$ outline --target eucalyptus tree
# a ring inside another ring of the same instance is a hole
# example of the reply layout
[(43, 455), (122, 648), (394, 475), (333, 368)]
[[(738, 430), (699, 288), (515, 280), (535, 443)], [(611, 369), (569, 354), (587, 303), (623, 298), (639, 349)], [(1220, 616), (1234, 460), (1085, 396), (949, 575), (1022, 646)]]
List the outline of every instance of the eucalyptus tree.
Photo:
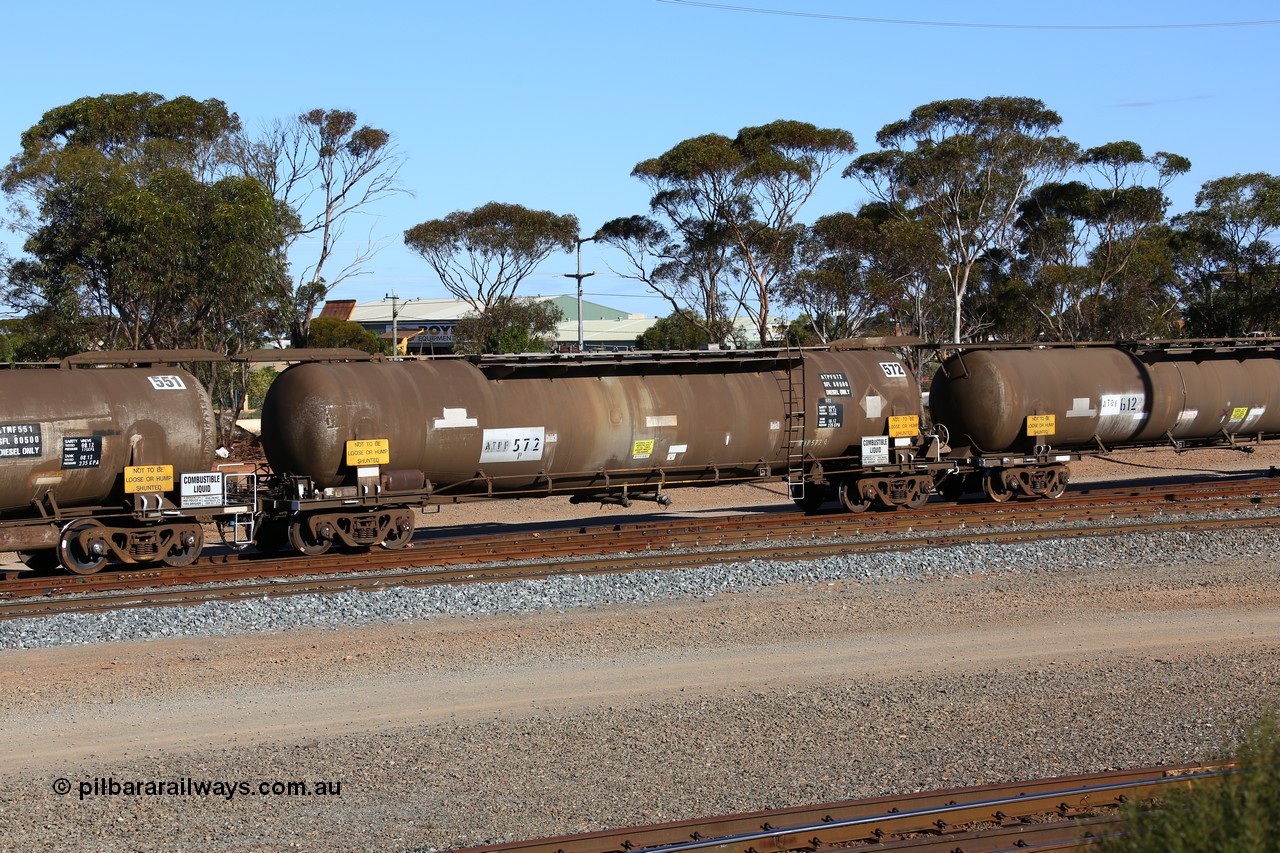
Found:
[(461, 318), (453, 329), (453, 350), (460, 353), (507, 353), (544, 352), (555, 345), (557, 325), (564, 319), (563, 311), (552, 302), (530, 298), (510, 297), (495, 301), (484, 314), (471, 313)]
[(522, 282), (539, 264), (557, 250), (571, 253), (577, 244), (579, 223), (576, 216), (543, 210), (532, 210), (516, 204), (490, 202), (470, 211), (456, 211), (443, 218), (420, 223), (403, 232), (406, 245), (429, 264), (452, 295), (470, 305), (476, 314), (483, 318), (506, 307)]
[(1172, 180), (1190, 170), (1190, 162), (1182, 156), (1160, 151), (1148, 158), (1138, 144), (1123, 140), (1083, 151), (1076, 166), (1084, 179), (1042, 185), (1023, 203), (1019, 226), (1022, 232), (1022, 270), (1034, 290), (1033, 304), (1045, 327), (1060, 339), (1078, 339), (1108, 333), (1098, 322), (1108, 300), (1121, 297), (1111, 291), (1150, 231), (1164, 224), (1169, 203), (1165, 191)]
[(856, 149), (851, 133), (797, 121), (779, 120), (762, 126), (742, 128), (734, 139), (713, 133), (684, 140), (663, 154), (637, 164), (631, 173), (651, 189), (650, 211), (669, 224), (669, 232), (680, 235), (686, 248), (700, 249), (730, 247), (734, 271), (745, 286), (729, 292), (755, 324), (762, 344), (772, 337), (769, 321), (772, 301), (794, 255), (794, 244), (799, 235), (798, 215), (827, 173)]
[[(353, 276), (364, 274), (371, 258), (386, 245), (386, 239), (375, 239), (371, 233), (360, 239), (348, 237), (348, 226), (353, 218), (387, 197), (408, 191), (397, 182), (404, 159), (387, 130), (360, 124), (354, 111), (317, 108), (271, 124), (259, 139), (242, 134), (234, 140), (233, 156), (241, 170), (261, 181), (283, 207), (294, 215), (283, 251), (295, 265), (290, 277), (282, 281), (278, 298), (289, 310), (290, 336), (295, 346), (307, 345), (312, 314), (332, 289)], [(351, 254), (337, 255), (340, 243)]]
[(15, 227), (25, 235), (24, 256), (9, 267), (4, 290), (5, 302), (39, 322), (44, 357), (82, 349), (188, 347), (228, 350), (238, 347), (237, 335), (262, 336), (271, 326), (273, 312), (265, 309), (285, 272), (279, 259), (289, 219), (259, 180), (224, 172), (226, 142), (241, 129), (239, 120), (220, 100), (166, 99), (151, 92), (82, 98), (51, 110), (21, 136), (21, 149), (4, 168), (0, 185), (11, 200)]
[(843, 176), (857, 178), (872, 196), (904, 221), (919, 222), (935, 232), (942, 243), (946, 261), (941, 269), (949, 284), (953, 309), (952, 338), (959, 342), (964, 328), (963, 305), (976, 267), (995, 250), (1013, 251), (1016, 235), (1015, 226), (1022, 202), (1037, 186), (1060, 179), (1077, 159), (1078, 145), (1056, 134), (1062, 119), (1038, 100), (1022, 97), (989, 97), (981, 100), (957, 99), (934, 102), (915, 108), (907, 118), (885, 125), (875, 137), (882, 150), (862, 155), (844, 171)]
[(680, 340), (686, 337), (684, 326), (696, 329), (701, 342), (726, 345), (734, 335), (739, 308), (745, 298), (741, 288), (743, 279), (736, 274), (732, 257), (732, 247), (724, 228), (714, 221), (694, 217), (672, 224), (681, 231), (675, 236), (655, 218), (636, 215), (612, 220), (604, 224), (595, 235), (596, 241), (620, 249), (629, 264), (623, 269), (609, 268), (620, 276), (642, 282), (669, 304), (674, 319), (681, 325)]
[(796, 248), (797, 257), (791, 273), (783, 280), (778, 292), (780, 301), (797, 309), (805, 319), (808, 330), (818, 342), (825, 345), (836, 339), (862, 336), (873, 321), (885, 319), (886, 306), (891, 297), (889, 283), (877, 275), (874, 267), (872, 242), (873, 224), (848, 213), (839, 213), (819, 218), (811, 227), (805, 228)]
[(1225, 177), (1205, 182), (1195, 198), (1195, 209), (1173, 219), (1176, 264), (1182, 281), (1183, 299), (1192, 333), (1204, 335), (1233, 335), (1280, 331), (1280, 221), (1280, 176), (1258, 172)]

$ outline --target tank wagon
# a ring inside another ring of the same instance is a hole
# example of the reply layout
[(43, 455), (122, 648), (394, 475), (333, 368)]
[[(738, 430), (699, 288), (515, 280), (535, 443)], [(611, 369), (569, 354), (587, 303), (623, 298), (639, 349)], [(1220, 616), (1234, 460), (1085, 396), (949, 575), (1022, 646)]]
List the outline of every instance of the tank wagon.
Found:
[(264, 402), (262, 443), (272, 470), (266, 479), (212, 467), (216, 429), (212, 406), (198, 379), (174, 364), (226, 359), (198, 351), (85, 354), (54, 367), (0, 370), (0, 550), (18, 551), (29, 566), (93, 573), (110, 560), (187, 565), (200, 554), (209, 522), (232, 530), (231, 544), (320, 554), (335, 546), (400, 548), (410, 543), (419, 508), (447, 502), (566, 495), (577, 501), (669, 503), (670, 489), (783, 478), (794, 501), (809, 511), (834, 498), (849, 512), (882, 507), (919, 507), (935, 491), (951, 496), (979, 489), (998, 502), (1017, 496), (1056, 497), (1067, 487), (1069, 463), (1087, 454), (1158, 445), (1250, 448), (1280, 433), (1280, 340), (950, 347), (929, 389), (932, 424), (922, 429), (921, 393), (913, 374), (888, 348), (920, 342), (901, 339), (843, 341), (821, 349), (455, 357), (390, 361), (345, 349), (245, 354), (239, 361), (295, 361), (273, 383)]
[(264, 404), (262, 443), (273, 472), (288, 472), (267, 491), (258, 542), (269, 548), (289, 545), (313, 555), (334, 545), (402, 547), (412, 537), (415, 507), (434, 502), (569, 494), (576, 500), (626, 502), (639, 499), (668, 503), (668, 489), (786, 476), (794, 499), (809, 508), (832, 496), (854, 511), (872, 504), (917, 506), (927, 500), (938, 472), (947, 469), (938, 440), (920, 433), (921, 396), (915, 378), (894, 355), (851, 340), (822, 350), (771, 350), (516, 357), (442, 358), (416, 361), (320, 360), (292, 365), (274, 380)]
[(944, 424), (950, 438), (949, 457), (958, 462), (952, 478), (938, 482), (940, 491), (953, 493), (980, 489), (999, 502), (1018, 494), (1055, 497), (1062, 493), (1068, 477), (1066, 463), (1087, 453), (1102, 453), (1117, 449), (1166, 445), (1178, 450), (1199, 446), (1232, 447), (1251, 452), (1253, 444), (1280, 433), (1280, 352), (1274, 339), (1249, 340), (1175, 341), (1123, 344), (997, 345), (964, 348), (942, 361), (930, 388), (930, 412), (934, 423)]
[[(203, 546), (202, 522), (227, 514), (252, 524), (251, 495), (233, 495), (243, 506), (228, 506), (223, 474), (210, 469), (215, 455), (215, 420), (210, 400), (200, 381), (174, 363), (221, 359), (204, 351), (148, 351), (87, 354), (66, 359), (56, 367), (0, 369), (0, 398), (5, 402), (0, 420), (0, 550), (17, 551), (30, 568), (62, 567), (81, 574), (96, 572), (110, 559), (126, 563), (154, 561), (177, 567), (194, 561)], [(251, 526), (241, 539), (247, 543)]]

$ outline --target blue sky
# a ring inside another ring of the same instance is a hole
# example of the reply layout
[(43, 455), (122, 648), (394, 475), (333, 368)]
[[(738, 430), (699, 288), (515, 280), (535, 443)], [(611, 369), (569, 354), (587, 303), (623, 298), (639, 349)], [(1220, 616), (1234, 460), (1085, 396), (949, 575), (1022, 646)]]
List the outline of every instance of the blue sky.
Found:
[[(1174, 213), (1190, 209), (1203, 181), (1240, 172), (1280, 172), (1274, 81), (1280, 25), (1189, 27), (1176, 25), (1280, 20), (1276, 2), (951, 3), (923, 0), (910, 4), (840, 0), (738, 0), (718, 6), (657, 0), (587, 0), (337, 3), (330, 2), (110, 3), (69, 1), (47, 6), (27, 2), (6, 10), (5, 88), (0, 114), (0, 157), (17, 153), (20, 135), (47, 110), (80, 97), (134, 91), (222, 99), (250, 129), (311, 108), (349, 108), (364, 122), (390, 131), (407, 160), (399, 176), (408, 194), (384, 202), (347, 232), (389, 241), (361, 275), (337, 287), (332, 298), (376, 299), (393, 290), (403, 299), (447, 295), (425, 262), (403, 247), (402, 231), (418, 223), (495, 200), (578, 215), (585, 235), (612, 217), (645, 212), (648, 197), (630, 169), (687, 138), (786, 118), (852, 131), (861, 153), (875, 150), (875, 132), (924, 103), (945, 98), (1014, 95), (1038, 98), (1063, 117), (1062, 132), (1087, 147), (1122, 139), (1189, 157), (1194, 169), (1171, 187)], [(665, 315), (664, 303), (608, 270), (622, 262), (603, 246), (584, 246), (587, 298), (653, 316)], [(573, 256), (556, 254), (524, 285), (521, 295), (575, 293)], [(867, 198), (859, 183), (831, 175), (801, 218), (860, 206)], [(854, 18), (905, 19), (930, 24), (878, 23)]]

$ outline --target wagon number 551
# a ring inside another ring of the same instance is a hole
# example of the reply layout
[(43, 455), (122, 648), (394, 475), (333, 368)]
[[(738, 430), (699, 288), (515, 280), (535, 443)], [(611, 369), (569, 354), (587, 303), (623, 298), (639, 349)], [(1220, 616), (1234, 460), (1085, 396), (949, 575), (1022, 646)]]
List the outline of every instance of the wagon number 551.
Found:
[(155, 390), (185, 390), (186, 386), (181, 377), (174, 375), (158, 375), (147, 377)]

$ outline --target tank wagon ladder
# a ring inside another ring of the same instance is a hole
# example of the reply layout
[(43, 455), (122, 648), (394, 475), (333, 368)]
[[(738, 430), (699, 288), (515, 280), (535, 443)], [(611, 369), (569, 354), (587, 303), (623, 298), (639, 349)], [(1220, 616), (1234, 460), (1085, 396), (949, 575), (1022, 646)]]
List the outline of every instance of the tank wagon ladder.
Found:
[[(784, 417), (785, 425), (783, 439), (787, 454), (786, 482), (789, 497), (794, 500), (801, 500), (805, 497), (804, 442), (806, 418), (804, 384), (804, 364), (802, 356), (788, 349), (787, 355), (794, 360), (789, 366), (775, 373), (775, 377), (778, 382), (784, 406)], [(795, 375), (798, 368), (800, 376), (798, 384)]]

